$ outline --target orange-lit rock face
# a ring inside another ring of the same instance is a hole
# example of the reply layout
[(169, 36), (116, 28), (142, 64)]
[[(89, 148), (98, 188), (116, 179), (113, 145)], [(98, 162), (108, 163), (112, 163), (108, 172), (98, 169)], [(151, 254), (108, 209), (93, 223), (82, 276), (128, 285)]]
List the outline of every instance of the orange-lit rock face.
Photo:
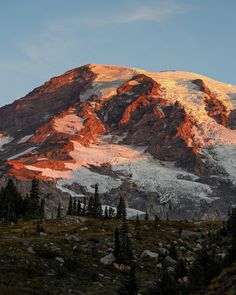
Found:
[[(167, 72), (152, 73), (132, 68), (97, 65), (88, 65), (68, 72), (61, 76), (53, 78), (21, 99), (8, 106), (0, 108), (0, 167), (2, 175), (15, 177), (20, 180), (30, 180), (34, 175), (45, 181), (51, 180), (63, 192), (68, 192), (68, 187), (76, 189), (69, 194), (81, 193), (82, 188), (92, 193), (94, 183), (99, 183), (101, 192), (105, 194), (110, 192), (114, 195), (130, 193), (130, 202), (139, 197), (139, 193), (144, 194), (146, 199), (156, 200), (165, 196), (192, 198), (189, 203), (196, 199), (212, 202), (208, 198), (213, 192), (212, 186), (199, 181), (199, 179), (217, 175), (224, 175), (236, 176), (235, 167), (228, 162), (236, 157), (234, 153), (236, 142), (235, 120), (236, 114), (231, 98), (236, 92), (236, 87), (218, 82), (197, 74), (171, 71)], [(155, 207), (157, 200), (151, 204)]]

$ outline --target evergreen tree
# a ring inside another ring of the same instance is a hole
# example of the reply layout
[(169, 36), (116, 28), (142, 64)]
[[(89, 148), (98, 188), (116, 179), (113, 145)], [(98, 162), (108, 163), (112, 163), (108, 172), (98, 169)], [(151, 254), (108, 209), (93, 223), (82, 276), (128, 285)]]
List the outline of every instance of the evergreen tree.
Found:
[(123, 219), (122, 225), (120, 229), (120, 259), (121, 263), (128, 264), (132, 264), (134, 258), (133, 253), (133, 248), (129, 235), (129, 229), (128, 224), (126, 219)]
[(230, 264), (234, 261), (236, 260), (236, 208), (232, 208), (230, 217), (229, 218), (227, 222), (227, 230), (230, 236), (230, 247), (227, 254), (226, 259), (226, 264)]
[(41, 198), (40, 202), (39, 217), (41, 220), (45, 218), (45, 199), (43, 198)]
[(57, 210), (57, 218), (61, 218), (61, 202), (59, 202)]
[(120, 197), (119, 202), (117, 208), (116, 218), (119, 219), (121, 218), (122, 214), (122, 197)]
[(79, 199), (78, 198), (77, 207), (77, 214), (75, 215), (80, 216), (81, 214), (81, 204)]
[(113, 218), (114, 218), (114, 214), (115, 210), (111, 207), (109, 207), (108, 214), (108, 215), (110, 219)]
[(166, 216), (166, 221), (169, 221), (169, 213), (167, 211)]
[(219, 265), (216, 263), (215, 258), (215, 254), (211, 249), (209, 250), (206, 245), (204, 245), (201, 250), (198, 251), (195, 259), (193, 262), (190, 272), (190, 279), (193, 287), (197, 288), (201, 288), (202, 286), (206, 286), (212, 278), (214, 276), (218, 273), (219, 269)]
[(177, 264), (175, 268), (175, 271), (177, 278), (181, 278), (185, 276), (187, 274), (187, 270), (185, 262), (184, 263), (183, 259), (180, 259)]
[(83, 199), (84, 203), (83, 201), (83, 206), (82, 215), (85, 216), (86, 216), (86, 208), (87, 206), (86, 201), (86, 197), (84, 197)]
[(141, 224), (138, 213), (136, 216), (135, 227), (136, 234), (135, 232), (135, 237), (137, 240), (141, 240), (141, 236), (140, 232)]
[(136, 232), (135, 237), (137, 240), (141, 240), (141, 236), (139, 228)]
[(94, 197), (92, 196), (89, 198), (87, 210), (87, 215), (90, 217), (94, 217)]
[(102, 219), (103, 217), (103, 212), (102, 205), (100, 202), (99, 207), (98, 214), (97, 218), (98, 218)]
[(133, 265), (128, 273), (123, 273), (119, 288), (117, 291), (117, 294), (122, 295), (137, 295), (138, 293), (137, 281), (136, 280), (135, 269)]
[(28, 207), (29, 211), (28, 213), (30, 218), (36, 218), (40, 217), (40, 213), (42, 213), (40, 209), (40, 202), (39, 187), (39, 183), (37, 179), (35, 177), (32, 182), (31, 190), (30, 193), (28, 203)]
[(120, 255), (121, 257), (120, 248), (120, 242), (119, 231), (117, 227), (114, 234), (114, 249), (113, 253), (115, 258), (116, 258), (116, 262), (118, 262), (119, 264), (120, 260)]
[(140, 229), (141, 225), (138, 213), (136, 216), (135, 227), (135, 229), (136, 231)]
[(178, 256), (176, 248), (174, 243), (171, 243), (169, 250), (169, 254), (171, 258), (177, 261), (178, 260)]
[(41, 222), (42, 221), (37, 221), (36, 226), (36, 231), (35, 232), (37, 236), (40, 236), (40, 233), (45, 232), (43, 225)]
[(73, 205), (72, 198), (70, 195), (68, 210), (67, 211), (67, 215), (72, 215), (73, 213)]
[(104, 212), (104, 217), (105, 219), (109, 219), (109, 215), (107, 206), (106, 205)]
[(126, 209), (125, 202), (123, 198), (124, 197), (120, 197), (119, 202), (117, 207), (117, 211), (116, 218), (119, 219), (126, 219), (127, 215)]
[(158, 287), (159, 291), (159, 294), (164, 295), (176, 295), (180, 293), (177, 293), (177, 283), (174, 276), (169, 273), (165, 264), (163, 264), (163, 266), (161, 274), (161, 282), (160, 282)]
[(123, 198), (122, 212), (122, 219), (125, 220), (127, 219), (127, 213), (126, 206)]
[(232, 235), (236, 233), (236, 208), (232, 208), (230, 216), (227, 222), (227, 229), (230, 235)]
[(93, 204), (92, 217), (97, 218), (103, 217), (102, 216), (102, 212), (100, 200), (98, 189), (98, 184), (96, 184), (95, 187), (95, 192), (93, 202)]
[(77, 215), (77, 205), (76, 198), (74, 198), (73, 203), (72, 215), (75, 215), (73, 216)]
[(7, 222), (17, 222), (19, 218), (21, 218), (24, 214), (24, 202), (14, 183), (10, 178), (7, 183), (6, 187), (1, 190), (0, 197), (0, 217), (4, 219)]
[(159, 223), (160, 219), (159, 218), (156, 214), (155, 217), (154, 224), (154, 228), (158, 228), (159, 227)]

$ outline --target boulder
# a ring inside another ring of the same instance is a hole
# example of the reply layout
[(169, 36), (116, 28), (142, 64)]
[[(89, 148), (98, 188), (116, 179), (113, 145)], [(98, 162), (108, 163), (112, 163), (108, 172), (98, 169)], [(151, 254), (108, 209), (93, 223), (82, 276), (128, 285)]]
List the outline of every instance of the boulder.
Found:
[(64, 262), (64, 259), (60, 257), (56, 257), (55, 260), (61, 264), (65, 263)]
[(158, 253), (163, 256), (166, 255), (170, 254), (169, 253), (169, 251), (165, 248), (158, 248)]
[(67, 241), (68, 240), (72, 242), (79, 242), (80, 240), (81, 239), (74, 235), (70, 235), (67, 237)]
[(141, 255), (142, 259), (144, 257), (149, 257), (155, 259), (159, 257), (159, 254), (155, 252), (153, 252), (149, 250), (144, 250)]
[(173, 259), (169, 256), (166, 256), (165, 259), (166, 262), (171, 265), (176, 265), (177, 263), (177, 261)]
[(35, 252), (33, 248), (31, 247), (33, 246), (31, 246), (27, 248), (27, 251), (31, 254), (35, 254)]
[(151, 229), (146, 225), (145, 224), (143, 228), (145, 229), (143, 230), (149, 231)]
[(201, 238), (202, 234), (199, 232), (187, 230), (183, 230), (181, 233), (181, 238), (186, 239), (193, 239), (195, 240)]
[(109, 265), (111, 264), (116, 260), (113, 254), (114, 253), (111, 253), (101, 258), (100, 261), (102, 263), (105, 265)]
[(167, 270), (167, 272), (171, 273), (175, 272), (175, 269), (172, 267), (168, 267)]

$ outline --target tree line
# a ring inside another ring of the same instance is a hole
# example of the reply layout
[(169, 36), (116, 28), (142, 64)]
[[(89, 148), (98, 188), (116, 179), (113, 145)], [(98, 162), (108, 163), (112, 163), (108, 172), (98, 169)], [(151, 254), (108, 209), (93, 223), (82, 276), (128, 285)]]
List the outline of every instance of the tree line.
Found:
[(21, 219), (27, 220), (32, 219), (44, 219), (44, 207), (45, 203), (44, 198), (40, 197), (38, 180), (34, 178), (32, 182), (31, 189), (29, 193), (24, 197), (17, 189), (12, 179), (9, 179), (6, 186), (1, 189), (0, 194), (0, 218), (5, 222), (16, 222)]
[[(67, 211), (67, 215), (72, 216), (85, 216), (93, 218), (102, 219), (107, 219), (118, 218), (116, 219), (126, 218), (127, 214), (126, 209), (125, 202), (123, 197), (120, 197), (116, 212), (116, 214), (113, 208), (109, 206), (105, 206), (103, 210), (99, 194), (98, 187), (97, 183), (95, 186), (95, 190), (94, 195), (90, 196), (91, 197), (87, 199), (85, 196), (82, 203), (79, 198), (78, 200), (76, 197), (70, 197)], [(61, 203), (58, 204), (57, 214), (57, 218), (63, 217), (62, 216), (61, 207)]]

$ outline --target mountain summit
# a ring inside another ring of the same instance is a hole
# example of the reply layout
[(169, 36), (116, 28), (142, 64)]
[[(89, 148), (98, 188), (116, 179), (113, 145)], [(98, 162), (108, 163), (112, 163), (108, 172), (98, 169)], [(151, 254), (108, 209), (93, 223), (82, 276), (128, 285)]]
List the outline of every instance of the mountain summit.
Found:
[(80, 197), (94, 191), (94, 185), (98, 183), (104, 204), (115, 205), (120, 195), (124, 196), (130, 207), (143, 211), (147, 210), (152, 214), (176, 219), (187, 218), (225, 218), (228, 208), (236, 203), (235, 193), (236, 159), (236, 86), (225, 84), (195, 73), (172, 71), (152, 72), (126, 67), (90, 64), (69, 71), (62, 75), (51, 79), (22, 98), (9, 105), (0, 108), (0, 185), (4, 185), (9, 178), (13, 178), (22, 192), (27, 190), (33, 177), (40, 179), (42, 190), (48, 194), (46, 202), (48, 211), (56, 210), (59, 198), (66, 208), (69, 196)]

